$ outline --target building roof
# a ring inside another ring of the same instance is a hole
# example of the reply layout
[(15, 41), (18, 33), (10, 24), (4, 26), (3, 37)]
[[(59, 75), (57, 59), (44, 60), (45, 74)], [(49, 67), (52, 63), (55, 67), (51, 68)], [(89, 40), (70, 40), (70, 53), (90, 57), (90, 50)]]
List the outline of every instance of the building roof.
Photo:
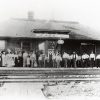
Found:
[(39, 37), (39, 36), (37, 37), (35, 31), (34, 33), (34, 29), (36, 31), (41, 31), (56, 32), (63, 32), (61, 33), (65, 32), (63, 33), (68, 34), (69, 31), (69, 36), (70, 38), (68, 39), (88, 39), (99, 40), (99, 38), (97, 38), (98, 36), (96, 37), (92, 31), (91, 31), (87, 28), (80, 24), (76, 22), (59, 21), (55, 21), (39, 20), (38, 19), (36, 20), (20, 19), (11, 19), (2, 23), (0, 23), (0, 37), (8, 37), (12, 38), (11, 37), (15, 38), (41, 38), (41, 36)]

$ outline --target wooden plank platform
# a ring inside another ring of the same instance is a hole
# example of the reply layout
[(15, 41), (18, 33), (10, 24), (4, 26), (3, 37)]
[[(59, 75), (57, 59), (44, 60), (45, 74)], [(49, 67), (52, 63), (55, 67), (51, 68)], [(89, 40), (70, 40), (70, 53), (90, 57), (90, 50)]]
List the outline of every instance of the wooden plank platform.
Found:
[(12, 67), (13, 68), (8, 67), (10, 68), (4, 67), (0, 67), (0, 82), (41, 82), (56, 81), (74, 81), (72, 80), (79, 81), (100, 81), (100, 68), (22, 68), (24, 67), (18, 68), (20, 67), (16, 68)]

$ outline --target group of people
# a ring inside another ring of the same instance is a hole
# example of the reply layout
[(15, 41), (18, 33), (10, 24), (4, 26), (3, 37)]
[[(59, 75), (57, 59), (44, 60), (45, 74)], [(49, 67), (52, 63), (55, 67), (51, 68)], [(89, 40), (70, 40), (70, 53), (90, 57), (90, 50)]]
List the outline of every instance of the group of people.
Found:
[[(100, 55), (97, 55), (97, 58), (93, 52), (92, 51), (90, 55), (89, 55), (86, 53), (82, 54), (84, 55), (79, 55), (75, 52), (71, 53), (73, 54), (67, 54), (69, 53), (65, 52), (61, 55), (60, 53), (53, 54), (52, 57), (52, 63), (49, 65), (52, 65), (53, 67), (57, 67), (57, 68), (61, 67), (68, 68), (74, 68), (78, 67), (80, 68), (83, 67), (83, 68), (87, 67), (85, 68), (90, 67), (96, 67), (94, 66), (100, 67)], [(53, 65), (51, 64), (53, 63)]]
[(5, 50), (7, 51), (1, 51), (0, 54), (0, 66), (3, 67), (34, 67), (34, 66), (36, 62), (36, 56), (34, 52), (34, 51), (29, 53), (25, 51), (25, 52), (18, 51), (20, 52), (17, 51), (13, 52), (9, 49)]
[(33, 68), (37, 67), (44, 68), (42, 67), (49, 68), (47, 67), (58, 68), (62, 67), (67, 68), (75, 68), (80, 67), (78, 68), (84, 67), (82, 68), (93, 67), (100, 67), (100, 54), (96, 55), (92, 52), (91, 51), (90, 55), (86, 53), (84, 53), (81, 55), (79, 55), (75, 52), (71, 53), (73, 54), (67, 54), (69, 53), (65, 52), (61, 55), (61, 53), (60, 52), (52, 53), (48, 55), (45, 55), (45, 53), (41, 52), (36, 53), (35, 51), (28, 52), (26, 51), (23, 52), (19, 51), (19, 52), (17, 51), (13, 52), (9, 49), (6, 50), (8, 51), (4, 51), (0, 52), (0, 66), (5, 67), (33, 67)]
[(52, 61), (50, 62), (53, 62), (48, 64), (53, 66), (51, 67), (57, 67), (57, 68), (61, 67), (68, 68), (78, 68), (76, 67), (80, 68), (84, 68), (93, 67), (91, 68), (96, 67), (98, 67), (96, 68), (100, 67), (100, 54), (95, 55), (95, 53), (91, 52), (90, 54), (84, 53), (81, 55), (79, 55), (75, 52), (71, 53), (73, 54), (67, 54), (69, 53), (65, 52), (61, 55), (60, 53), (52, 54)]
[(98, 67), (96, 68), (100, 67), (100, 54), (95, 55), (95, 53), (91, 52), (90, 54), (84, 53), (82, 55), (78, 55), (76, 52), (72, 52), (74, 53), (70, 55), (67, 53), (65, 51), (62, 57), (64, 61), (64, 66), (67, 67), (76, 67), (74, 68), (78, 67), (82, 68), (80, 67), (85, 68), (90, 67), (94, 68), (92, 67)]

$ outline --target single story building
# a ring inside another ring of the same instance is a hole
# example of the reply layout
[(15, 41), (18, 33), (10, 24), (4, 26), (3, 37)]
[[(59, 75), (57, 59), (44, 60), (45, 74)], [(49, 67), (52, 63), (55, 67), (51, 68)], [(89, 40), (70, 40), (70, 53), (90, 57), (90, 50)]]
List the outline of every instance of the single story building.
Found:
[[(6, 49), (8, 48), (12, 50), (23, 51), (27, 50), (25, 51), (36, 50), (34, 51), (43, 50), (47, 56), (49, 53), (53, 53), (56, 50), (60, 50), (61, 52), (65, 51), (69, 53), (71, 53), (75, 50), (78, 54), (82, 54), (84, 52), (88, 53), (89, 55), (93, 50), (96, 54), (100, 53), (100, 39), (96, 34), (92, 32), (89, 28), (85, 27), (77, 22), (65, 21), (60, 21), (52, 20), (46, 21), (48, 20), (43, 20), (35, 19), (31, 17), (26, 18), (28, 19), (11, 19), (0, 24), (0, 50)], [(61, 45), (58, 44), (58, 40), (63, 40)]]

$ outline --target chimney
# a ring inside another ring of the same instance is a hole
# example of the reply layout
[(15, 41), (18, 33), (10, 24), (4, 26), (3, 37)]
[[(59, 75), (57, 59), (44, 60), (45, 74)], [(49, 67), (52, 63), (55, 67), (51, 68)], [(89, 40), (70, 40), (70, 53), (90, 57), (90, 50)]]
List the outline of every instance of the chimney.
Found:
[(31, 11), (29, 11), (28, 14), (28, 20), (34, 20), (34, 13)]

